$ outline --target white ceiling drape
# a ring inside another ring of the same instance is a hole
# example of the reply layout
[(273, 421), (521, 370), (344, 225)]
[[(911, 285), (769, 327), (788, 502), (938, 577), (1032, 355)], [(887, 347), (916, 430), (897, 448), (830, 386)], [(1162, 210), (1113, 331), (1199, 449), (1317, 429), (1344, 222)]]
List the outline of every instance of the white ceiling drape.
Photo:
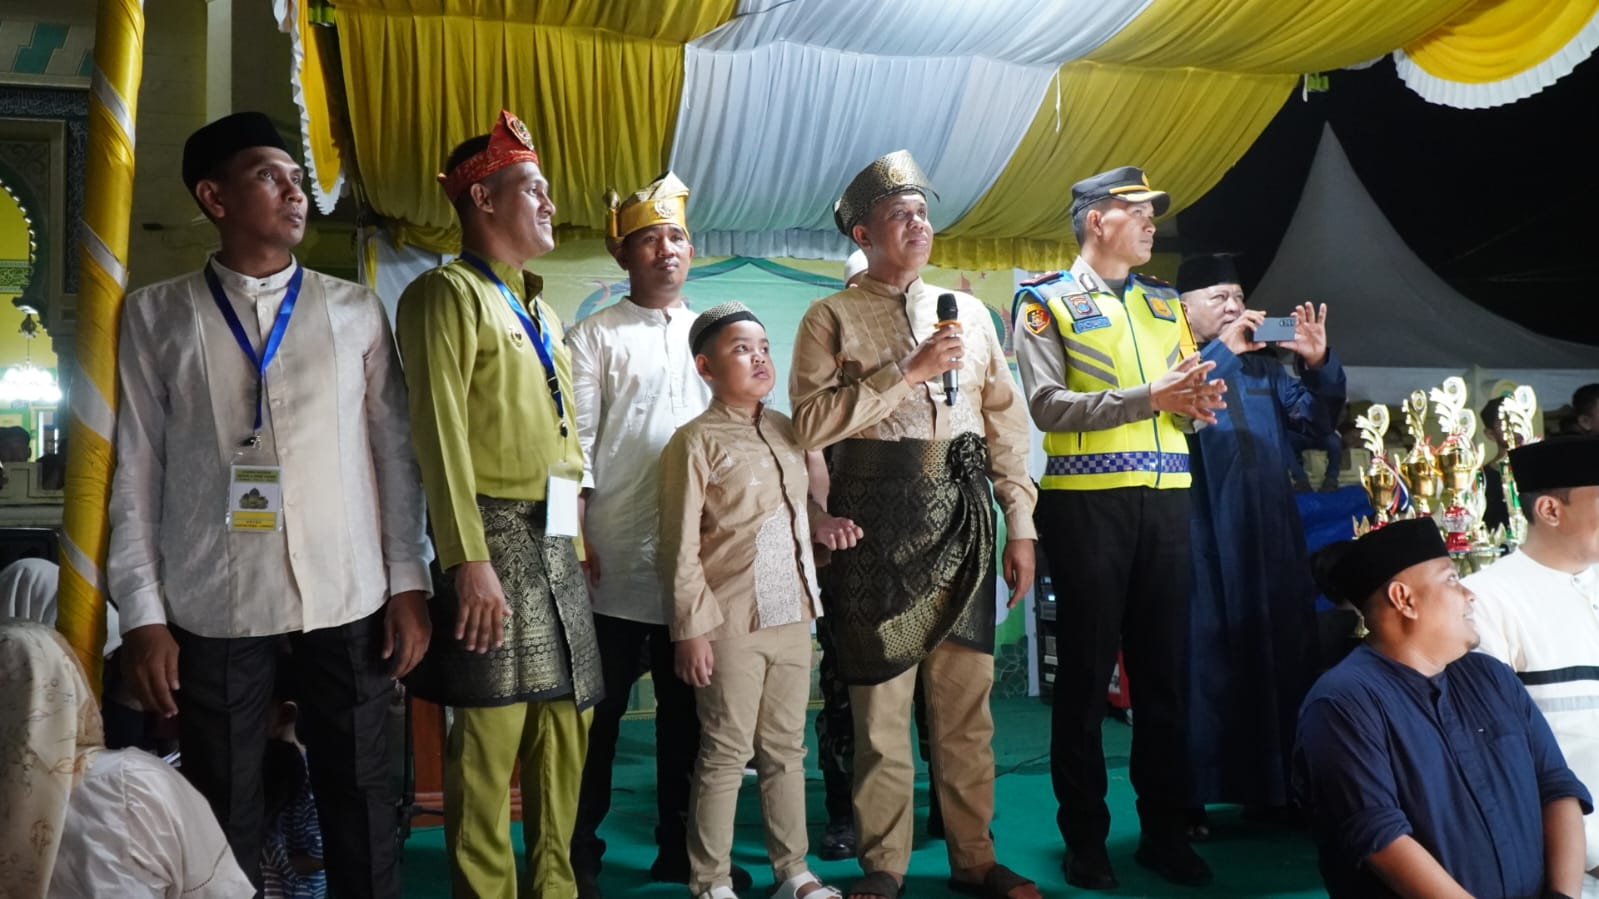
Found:
[(795, 0), (780, 5), (742, 4), (737, 19), (685, 46), (685, 76), (670, 165), (696, 192), (688, 212), (697, 247), (707, 255), (843, 257), (850, 245), (832, 224), (831, 206), (851, 176), (879, 155), (908, 148), (932, 180), (940, 198), (931, 202), (933, 223), (941, 229), (957, 220), (982, 196), (1008, 162), (1049, 91), (1060, 64), (1091, 51), (1141, 13), (1151, 0), (997, 0), (985, 3), (928, 4), (905, 0), (839, 4), (822, 0)]

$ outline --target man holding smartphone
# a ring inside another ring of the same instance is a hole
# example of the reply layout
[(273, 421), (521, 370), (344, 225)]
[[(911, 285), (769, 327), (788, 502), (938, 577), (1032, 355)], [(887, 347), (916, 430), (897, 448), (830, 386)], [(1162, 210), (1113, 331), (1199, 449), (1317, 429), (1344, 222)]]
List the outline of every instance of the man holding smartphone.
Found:
[(1272, 816), (1286, 813), (1288, 771), (1299, 705), (1314, 679), (1316, 658), (1314, 596), (1302, 526), (1290, 479), (1294, 461), (1287, 434), (1292, 422), (1320, 435), (1333, 435), (1345, 401), (1345, 377), (1339, 361), (1326, 344), (1326, 305), (1303, 304), (1290, 315), (1294, 330), (1276, 344), (1297, 356), (1292, 375), (1268, 348), (1265, 312), (1247, 309), (1232, 254), (1213, 254), (1185, 259), (1178, 272), (1177, 289), (1202, 357), (1228, 385), (1231, 399), (1213, 426), (1188, 435), (1193, 479), (1193, 586), (1190, 605), (1190, 660), (1187, 709), (1195, 814), (1190, 833), (1203, 826), (1203, 804), (1221, 802), (1244, 804), (1247, 814)]

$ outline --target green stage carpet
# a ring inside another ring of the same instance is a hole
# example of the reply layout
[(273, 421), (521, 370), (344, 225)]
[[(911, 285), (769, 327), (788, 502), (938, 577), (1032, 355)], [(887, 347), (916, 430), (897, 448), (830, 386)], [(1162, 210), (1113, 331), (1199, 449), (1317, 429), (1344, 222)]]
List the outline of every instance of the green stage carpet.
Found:
[[(1213, 837), (1197, 847), (1216, 871), (1215, 883), (1205, 890), (1174, 887), (1137, 866), (1132, 859), (1138, 837), (1133, 795), (1125, 773), (1131, 730), (1123, 724), (1107, 720), (1105, 731), (1113, 825), (1109, 847), (1122, 887), (1107, 896), (1325, 897), (1316, 870), (1314, 849), (1304, 831), (1276, 829), (1244, 822), (1233, 808), (1212, 809)], [(1055, 804), (1048, 772), (1049, 709), (1036, 699), (995, 699), (997, 783), (997, 815), (993, 826), (1002, 862), (1037, 881), (1044, 896), (1099, 895), (1066, 887), (1060, 866), (1063, 850), (1055, 823)], [(653, 858), (653, 721), (629, 719), (622, 724), (612, 810), (601, 833), (608, 844), (601, 884), (608, 897), (685, 897), (686, 886), (650, 882), (646, 872)], [(450, 894), (441, 829), (417, 829), (406, 845), (403, 873), (406, 899), (436, 899)], [(927, 804), (926, 770), (919, 765), (917, 839), (908, 880), (908, 899), (954, 895), (945, 885), (948, 872), (943, 842), (926, 838), (921, 827)], [(756, 885), (744, 899), (760, 899), (770, 884), (755, 779), (747, 778), (739, 802), (734, 860), (752, 871)], [(825, 822), (821, 780), (815, 766), (813, 730), (808, 782), (808, 807), (813, 841), (818, 840)], [(856, 861), (822, 862), (813, 858), (815, 873), (843, 890), (859, 872)]]

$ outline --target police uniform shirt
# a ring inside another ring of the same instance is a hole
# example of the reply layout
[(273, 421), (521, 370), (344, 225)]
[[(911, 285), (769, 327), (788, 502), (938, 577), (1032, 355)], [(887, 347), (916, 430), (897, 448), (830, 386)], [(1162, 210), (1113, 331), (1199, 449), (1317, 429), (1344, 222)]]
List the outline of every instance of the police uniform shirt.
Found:
[[(1036, 425), (1043, 431), (1072, 432), (1105, 430), (1125, 424), (1147, 420), (1155, 416), (1147, 383), (1095, 392), (1076, 392), (1066, 386), (1066, 355), (1059, 330), (1053, 321), (1046, 322), (1047, 327), (1033, 327), (1028, 321), (1017, 321), (1015, 330), (1014, 348), (1029, 410)], [(1084, 258), (1079, 256), (1069, 271), (1078, 283), (1098, 294), (1111, 293), (1110, 289)]]

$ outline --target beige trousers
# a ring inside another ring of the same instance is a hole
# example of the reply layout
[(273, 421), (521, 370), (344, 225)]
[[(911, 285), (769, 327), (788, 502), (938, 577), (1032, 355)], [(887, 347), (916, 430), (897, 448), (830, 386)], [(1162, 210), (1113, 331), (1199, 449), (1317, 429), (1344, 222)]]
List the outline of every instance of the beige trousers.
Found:
[(714, 661), (710, 685), (696, 691), (702, 737), (689, 804), (688, 850), (691, 869), (690, 890), (695, 896), (718, 885), (731, 887), (730, 871), (736, 801), (745, 766), (754, 751), (768, 853), (777, 883), (808, 870), (805, 796), (804, 735), (811, 677), (812, 642), (808, 622), (799, 622), (713, 642)]
[(915, 677), (923, 677), (929, 728), (933, 784), (942, 808), (951, 871), (972, 869), (991, 863), (995, 857), (989, 830), (994, 808), (993, 724), (988, 702), (993, 680), (993, 656), (945, 641), (919, 666), (879, 685), (849, 687), (856, 734), (854, 803), (861, 866), (865, 872), (884, 871), (903, 876), (907, 870), (913, 842), (913, 768), (910, 730)]

